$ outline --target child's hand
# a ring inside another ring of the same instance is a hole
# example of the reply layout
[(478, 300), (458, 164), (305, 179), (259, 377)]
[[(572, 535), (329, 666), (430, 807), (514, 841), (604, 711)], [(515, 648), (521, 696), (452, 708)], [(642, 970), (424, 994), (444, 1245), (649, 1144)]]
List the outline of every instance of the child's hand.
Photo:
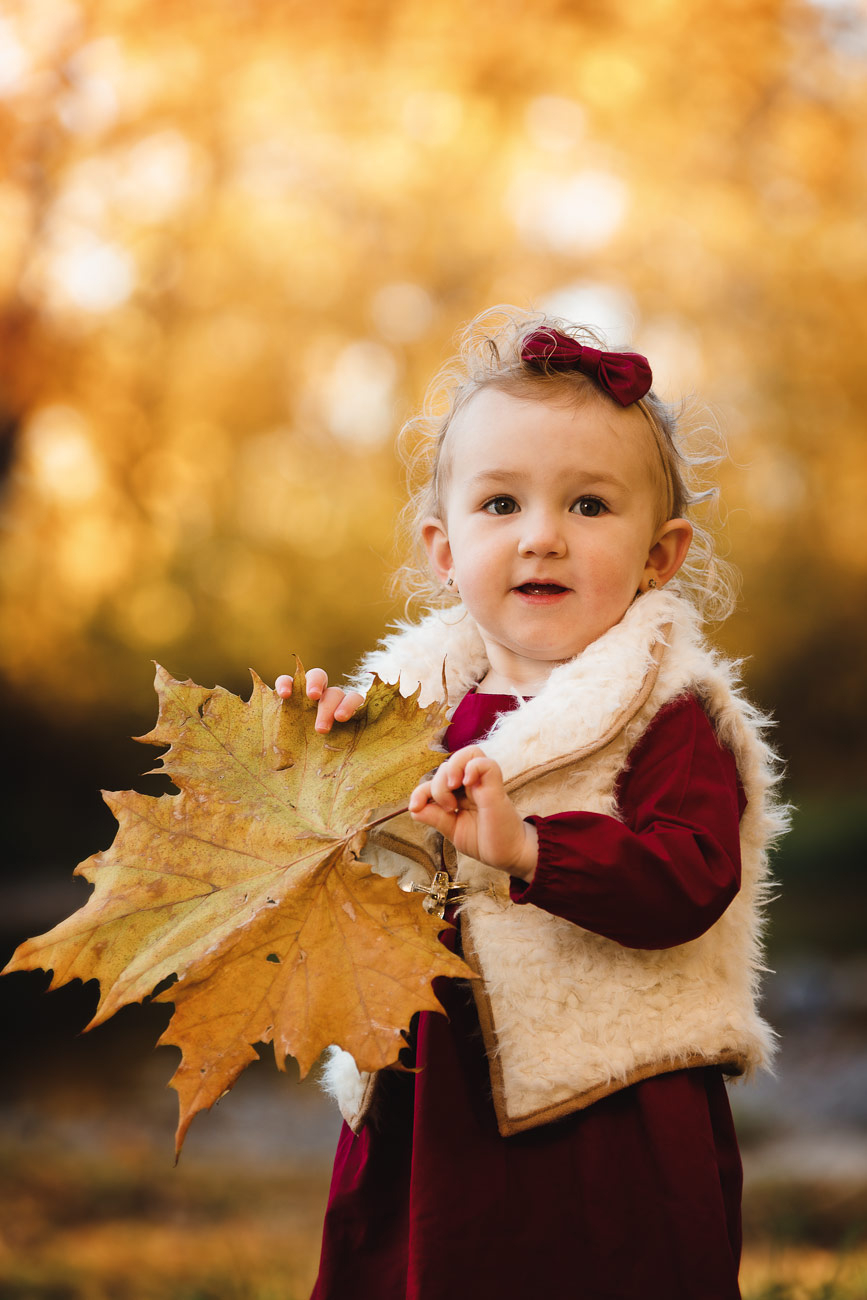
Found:
[[(334, 722), (341, 722), (349, 720), (364, 702), (364, 697), (358, 692), (345, 692), (339, 687), (328, 687), (327, 674), (321, 669), (311, 669), (305, 675), (306, 694), (310, 699), (319, 701), (314, 727), (317, 732), (324, 733), (330, 731)], [(289, 675), (281, 675), (275, 680), (275, 692), (285, 700), (291, 696), (293, 688), (293, 678)]]
[(409, 809), (414, 819), (432, 826), (453, 842), (458, 850), (488, 865), (528, 881), (533, 878), (538, 860), (538, 837), (534, 826), (523, 820), (505, 790), (501, 770), (478, 746), (467, 746), (455, 752), (437, 770), (432, 778), (419, 784), (409, 798)]

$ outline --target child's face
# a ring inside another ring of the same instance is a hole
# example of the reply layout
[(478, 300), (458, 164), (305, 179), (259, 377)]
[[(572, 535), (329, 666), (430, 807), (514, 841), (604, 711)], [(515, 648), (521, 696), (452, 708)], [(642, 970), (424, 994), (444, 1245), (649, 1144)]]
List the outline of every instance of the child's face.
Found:
[(642, 412), (633, 406), (620, 411), (606, 401), (592, 399), (577, 409), (553, 402), (519, 398), (490, 387), (479, 392), (456, 416), (448, 433), (444, 520), (427, 520), (423, 534), (434, 567), (443, 581), (451, 575), (463, 601), (481, 630), (493, 672), (516, 683), (543, 678), (555, 664), (573, 657), (619, 621), (637, 593), (653, 576), (660, 587), (682, 562), (689, 544), (690, 528), (683, 520), (659, 524), (659, 491), (653, 469), (657, 452)]

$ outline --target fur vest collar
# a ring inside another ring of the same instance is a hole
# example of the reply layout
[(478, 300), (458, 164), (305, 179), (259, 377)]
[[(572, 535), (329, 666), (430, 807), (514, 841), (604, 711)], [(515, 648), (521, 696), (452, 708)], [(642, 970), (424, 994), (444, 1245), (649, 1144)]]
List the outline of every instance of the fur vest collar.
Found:
[[(501, 719), (484, 746), (499, 761), (507, 777), (517, 774), (528, 745), (536, 751), (542, 743), (548, 756), (569, 756), (583, 743), (590, 743), (607, 731), (620, 709), (631, 701), (652, 665), (654, 645), (665, 641), (665, 629), (674, 621), (693, 638), (697, 638), (696, 617), (691, 607), (673, 594), (652, 591), (633, 603), (621, 621), (575, 658), (553, 669), (541, 692)], [(462, 605), (431, 613), (418, 624), (402, 624), (363, 660), (356, 688), (366, 690), (374, 672), (390, 684), (399, 681), (403, 695), (421, 687), (420, 703), (444, 699), (453, 707), (484, 677), (489, 667), (483, 643), (475, 623)]]

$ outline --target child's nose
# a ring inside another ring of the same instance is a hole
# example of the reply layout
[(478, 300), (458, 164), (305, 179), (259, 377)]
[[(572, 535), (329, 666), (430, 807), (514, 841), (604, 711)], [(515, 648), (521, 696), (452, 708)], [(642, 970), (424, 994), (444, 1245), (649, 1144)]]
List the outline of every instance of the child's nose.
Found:
[(552, 512), (526, 512), (523, 518), (524, 526), (519, 543), (519, 550), (522, 555), (561, 555), (565, 549), (565, 536), (559, 520)]

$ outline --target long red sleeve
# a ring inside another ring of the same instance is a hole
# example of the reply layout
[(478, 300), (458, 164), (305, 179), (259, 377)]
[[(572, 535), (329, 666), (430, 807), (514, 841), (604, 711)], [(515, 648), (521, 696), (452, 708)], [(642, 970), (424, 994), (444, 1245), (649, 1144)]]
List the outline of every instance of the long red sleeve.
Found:
[(698, 700), (690, 695), (678, 698), (660, 712), (630, 755), (629, 765), (618, 786), (618, 805), (622, 820), (596, 813), (568, 812), (546, 818), (531, 817), (539, 836), (539, 864), (532, 884), (513, 880), (512, 901), (535, 905), (629, 947), (659, 949), (695, 939), (719, 918), (740, 886), (739, 822), (745, 803), (732, 754), (721, 746)]

